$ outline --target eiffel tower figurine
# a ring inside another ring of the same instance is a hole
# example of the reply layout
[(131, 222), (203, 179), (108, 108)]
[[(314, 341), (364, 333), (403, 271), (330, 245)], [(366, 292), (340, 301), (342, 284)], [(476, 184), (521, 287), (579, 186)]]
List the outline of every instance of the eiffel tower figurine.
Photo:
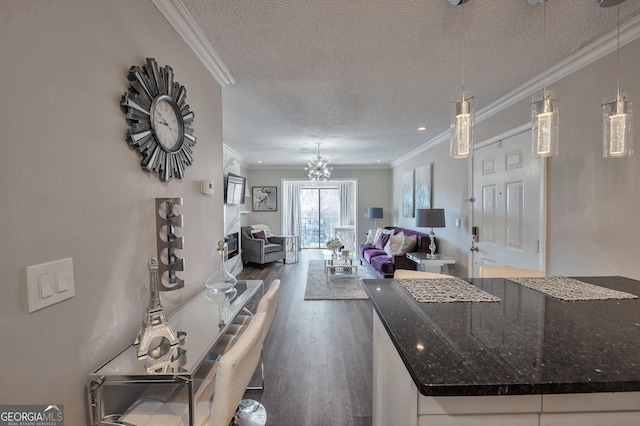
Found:
[[(139, 358), (147, 356), (151, 358), (157, 359), (169, 352), (172, 348), (180, 343), (178, 336), (171, 327), (165, 316), (163, 307), (160, 302), (159, 291), (160, 282), (158, 261), (156, 258), (150, 257), (148, 264), (150, 275), (150, 297), (145, 319), (142, 324), (142, 327), (133, 345), (139, 345), (137, 354)], [(150, 347), (153, 342), (154, 347)]]

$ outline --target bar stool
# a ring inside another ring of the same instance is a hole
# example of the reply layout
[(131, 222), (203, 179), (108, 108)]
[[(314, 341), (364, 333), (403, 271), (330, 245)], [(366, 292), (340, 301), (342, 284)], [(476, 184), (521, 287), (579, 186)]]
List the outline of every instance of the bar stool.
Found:
[[(266, 313), (256, 313), (249, 324), (233, 345), (219, 360), (215, 381), (215, 390), (213, 396), (211, 416), (209, 422), (209, 426), (228, 426), (230, 422), (236, 418), (236, 412), (241, 404), (242, 398), (248, 385), (259, 362), (264, 335), (264, 329), (266, 322)], [(266, 409), (263, 416), (266, 423)], [(265, 409), (260, 403), (260, 408)]]
[[(254, 315), (238, 315), (230, 326), (225, 335), (222, 336), (211, 351), (212, 355), (222, 355), (234, 345), (236, 340), (250, 322)], [(265, 339), (275, 315), (275, 311), (280, 284), (280, 280), (276, 279), (271, 282), (269, 289), (262, 297), (259, 302), (256, 313), (265, 313), (267, 317), (266, 322), (264, 339)], [(264, 385), (264, 371), (262, 371), (262, 385)], [(253, 390), (262, 390), (262, 388), (250, 388)]]

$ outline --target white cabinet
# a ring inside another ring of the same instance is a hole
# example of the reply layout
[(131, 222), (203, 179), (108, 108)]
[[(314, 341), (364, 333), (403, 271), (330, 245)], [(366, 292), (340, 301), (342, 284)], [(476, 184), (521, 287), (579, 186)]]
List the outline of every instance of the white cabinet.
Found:
[(373, 317), (373, 426), (380, 426), (554, 426), (599, 426), (603, 425), (636, 426), (640, 424), (640, 392), (570, 394), (479, 396), (427, 396), (421, 395), (374, 308)]

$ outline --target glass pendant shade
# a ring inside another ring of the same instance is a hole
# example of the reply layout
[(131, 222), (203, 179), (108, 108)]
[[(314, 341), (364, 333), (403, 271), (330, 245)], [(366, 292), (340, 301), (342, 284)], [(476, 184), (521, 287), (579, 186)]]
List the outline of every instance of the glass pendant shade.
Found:
[(472, 95), (468, 92), (464, 92), (461, 100), (454, 102), (452, 109), (451, 136), (450, 139), (451, 145), (450, 155), (454, 158), (466, 158), (472, 155), (473, 151), (474, 112), (472, 102)]
[(603, 101), (603, 151), (604, 157), (621, 157), (633, 155), (633, 140), (632, 117), (632, 103), (623, 95), (618, 95), (615, 101)]
[(546, 157), (558, 155), (559, 124), (559, 115), (556, 98), (555, 100), (551, 91), (544, 90), (541, 98), (539, 95), (534, 95), (532, 99), (532, 155), (535, 157)]
[(238, 280), (226, 269), (224, 241), (218, 241), (218, 253), (220, 260), (217, 271), (210, 277), (206, 280), (205, 285), (206, 288), (215, 293), (227, 293), (233, 290)]

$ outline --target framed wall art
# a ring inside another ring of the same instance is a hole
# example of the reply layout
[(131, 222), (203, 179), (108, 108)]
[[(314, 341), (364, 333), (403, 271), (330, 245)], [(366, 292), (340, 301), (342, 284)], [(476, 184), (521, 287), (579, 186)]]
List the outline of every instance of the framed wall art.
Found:
[(432, 164), (430, 163), (415, 169), (415, 209), (431, 209), (431, 186)]
[(402, 212), (404, 217), (414, 217), (414, 170), (405, 171), (402, 175)]
[(258, 187), (252, 187), (252, 211), (277, 211), (277, 186), (260, 186)]

